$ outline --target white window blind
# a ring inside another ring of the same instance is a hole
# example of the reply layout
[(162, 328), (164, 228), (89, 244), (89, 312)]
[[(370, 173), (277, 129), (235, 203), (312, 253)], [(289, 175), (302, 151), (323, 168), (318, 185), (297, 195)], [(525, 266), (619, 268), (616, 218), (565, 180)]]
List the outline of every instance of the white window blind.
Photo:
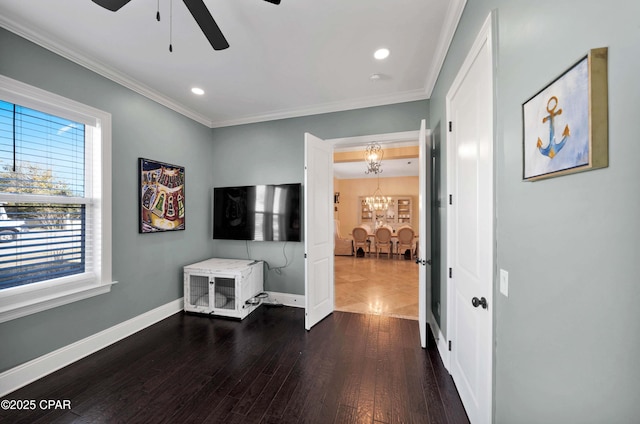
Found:
[(86, 255), (87, 219), (85, 192), (85, 125), (8, 102), (0, 101), (0, 193), (14, 196), (15, 202), (0, 202), (0, 289), (39, 282), (85, 272)]

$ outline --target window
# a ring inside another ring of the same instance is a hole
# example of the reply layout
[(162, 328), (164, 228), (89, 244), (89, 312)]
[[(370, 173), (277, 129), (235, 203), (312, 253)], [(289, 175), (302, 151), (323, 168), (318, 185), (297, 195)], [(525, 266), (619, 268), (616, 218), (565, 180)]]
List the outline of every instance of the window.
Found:
[(106, 113), (0, 76), (0, 322), (110, 291), (111, 283), (111, 216), (110, 115)]

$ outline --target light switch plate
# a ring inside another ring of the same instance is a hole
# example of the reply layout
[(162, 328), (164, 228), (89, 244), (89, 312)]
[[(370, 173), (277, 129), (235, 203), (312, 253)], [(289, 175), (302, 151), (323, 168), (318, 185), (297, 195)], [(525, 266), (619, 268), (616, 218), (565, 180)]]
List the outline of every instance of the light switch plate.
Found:
[(504, 296), (508, 297), (508, 273), (506, 270), (500, 269), (500, 291)]

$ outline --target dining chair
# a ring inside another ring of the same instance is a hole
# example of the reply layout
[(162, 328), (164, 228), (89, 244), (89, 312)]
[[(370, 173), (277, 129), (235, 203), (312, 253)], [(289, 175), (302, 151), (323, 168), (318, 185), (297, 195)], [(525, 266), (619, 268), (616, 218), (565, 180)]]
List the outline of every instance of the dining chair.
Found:
[(391, 258), (393, 252), (392, 243), (391, 239), (392, 235), (391, 229), (387, 227), (379, 227), (375, 233), (375, 248), (378, 259), (380, 253), (387, 253), (389, 258)]
[(366, 229), (362, 226), (358, 226), (352, 229), (352, 235), (354, 243), (354, 249), (356, 253), (356, 257), (359, 249), (370, 254), (370, 246), (369, 235)]
[[(400, 259), (400, 255), (404, 255), (406, 259), (411, 259), (414, 255), (415, 245), (415, 241), (414, 239), (415, 233), (412, 227), (408, 226), (403, 226), (397, 229), (397, 254)], [(407, 250), (409, 253), (408, 257), (406, 254)]]

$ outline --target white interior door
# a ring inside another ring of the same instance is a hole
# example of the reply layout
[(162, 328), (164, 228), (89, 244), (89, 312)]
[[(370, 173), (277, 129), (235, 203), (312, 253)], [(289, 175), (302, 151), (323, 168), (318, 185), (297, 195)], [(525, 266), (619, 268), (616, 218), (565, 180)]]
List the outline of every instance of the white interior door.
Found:
[(448, 294), (448, 334), (451, 345), (450, 370), (472, 424), (490, 423), (492, 416), (493, 277), (494, 273), (493, 246), (494, 242), (493, 209), (493, 86), (490, 19), (488, 21), (462, 67), (447, 97), (447, 116), (451, 123), (448, 135), (448, 179), (449, 199), (448, 216), (449, 270), (450, 282)]
[(427, 306), (429, 305), (431, 278), (431, 210), (430, 206), (431, 202), (430, 185), (426, 179), (431, 178), (431, 153), (430, 138), (426, 133), (426, 122), (422, 119), (419, 135), (419, 215), (419, 235), (418, 244), (419, 256), (417, 261), (419, 268), (419, 282), (418, 286), (419, 306), (419, 317), (420, 340), (422, 348), (426, 348), (427, 340)]
[(333, 214), (333, 145), (305, 132), (304, 205), (305, 263), (305, 329), (309, 329), (334, 311), (334, 297)]

